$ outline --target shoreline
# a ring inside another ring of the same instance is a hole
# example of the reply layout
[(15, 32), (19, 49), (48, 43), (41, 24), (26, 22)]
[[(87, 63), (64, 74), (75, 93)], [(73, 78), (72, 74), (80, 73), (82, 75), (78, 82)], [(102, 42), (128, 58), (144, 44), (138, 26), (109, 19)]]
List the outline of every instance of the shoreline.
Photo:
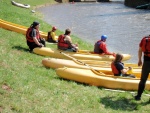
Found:
[(52, 3), (48, 3), (41, 5), (33, 6), (33, 9), (35, 9), (47, 6), (58, 4), (61, 4), (59, 2), (56, 2)]

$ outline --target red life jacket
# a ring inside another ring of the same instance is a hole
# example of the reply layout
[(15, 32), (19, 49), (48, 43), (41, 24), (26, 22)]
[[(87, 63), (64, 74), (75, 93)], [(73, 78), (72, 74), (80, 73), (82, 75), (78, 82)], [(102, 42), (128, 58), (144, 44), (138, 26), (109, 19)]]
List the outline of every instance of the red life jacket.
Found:
[(58, 48), (68, 49), (69, 48), (69, 44), (64, 41), (65, 35), (60, 35), (58, 39)]
[[(28, 28), (27, 32), (26, 33), (26, 40), (30, 42), (34, 42), (33, 38), (30, 36), (30, 34), (33, 29), (34, 28)], [(38, 41), (40, 37), (40, 34), (38, 30), (36, 30), (36, 37)]]
[(144, 52), (144, 55), (150, 57), (150, 36), (148, 36), (144, 38), (143, 41), (142, 51)]
[(119, 73), (119, 72), (114, 63), (113, 61), (111, 64), (112, 73), (113, 71), (114, 75), (120, 74)]

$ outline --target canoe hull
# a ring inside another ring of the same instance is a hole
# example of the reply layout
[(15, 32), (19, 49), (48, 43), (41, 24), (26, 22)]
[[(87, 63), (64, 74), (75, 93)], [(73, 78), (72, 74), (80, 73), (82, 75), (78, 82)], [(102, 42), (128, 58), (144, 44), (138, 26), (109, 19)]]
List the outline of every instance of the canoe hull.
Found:
[[(68, 67), (80, 68), (84, 69), (89, 68), (88, 65), (89, 66), (94, 68), (95, 69), (99, 69), (101, 67), (109, 67), (110, 69), (111, 63), (112, 62), (106, 61), (99, 61), (97, 64), (97, 61), (89, 60), (70, 60), (66, 59), (50, 58), (45, 58), (42, 60), (42, 64), (47, 67), (51, 68), (55, 68)], [(124, 63), (124, 66), (127, 67), (132, 67), (136, 69), (140, 69), (142, 68), (137, 65), (138, 64), (128, 63)], [(85, 67), (86, 63), (88, 66), (86, 66)], [(91, 61), (90, 63), (88, 62)]]
[[(85, 51), (86, 52), (80, 52), (82, 53), (78, 52), (77, 53), (75, 52), (71, 52), (63, 51), (63, 53), (64, 53), (74, 58), (82, 60), (89, 60), (104, 61), (110, 61), (114, 60), (114, 57), (111, 55), (105, 55), (93, 54), (89, 52)], [(33, 51), (34, 53), (45, 56), (49, 56), (54, 58), (67, 59), (72, 59), (67, 56), (59, 52), (62, 52), (61, 50), (49, 48), (43, 47), (41, 48), (35, 48)], [(123, 54), (124, 58), (123, 56), (124, 59), (122, 60), (128, 60), (132, 57), (128, 54)]]
[[(109, 63), (107, 62), (106, 66), (104, 63), (106, 63), (102, 61), (102, 66), (101, 64), (94, 66), (96, 65), (87, 65), (87, 67), (85, 63), (80, 64), (76, 64), (78, 63), (71, 60), (60, 59), (52, 58), (45, 58), (42, 60), (42, 64), (46, 67), (51, 68), (55, 68), (53, 69), (57, 68), (61, 68), (65, 67), (72, 68), (87, 69), (90, 70), (91, 68), (102, 72), (106, 74), (112, 75), (113, 76), (112, 70), (111, 70), (110, 65), (108, 66), (107, 64)], [(139, 67), (135, 64), (132, 64), (133, 71), (132, 75), (133, 74), (138, 78), (142, 77), (141, 76), (141, 67)], [(131, 67), (131, 64), (125, 63), (125, 66), (129, 67), (130, 65)], [(150, 80), (150, 75), (149, 78)]]
[[(70, 68), (64, 67), (66, 68), (57, 68), (56, 70), (56, 74), (62, 78), (75, 81), (77, 82), (84, 83), (91, 85), (103, 87), (112, 89), (116, 89), (131, 90), (137, 90), (138, 88), (138, 86), (140, 79), (131, 78), (127, 78), (117, 77), (106, 75), (99, 75), (99, 76), (95, 74), (90, 70), (80, 69), (74, 68)], [(150, 81), (148, 80), (146, 84), (145, 90), (150, 90)]]

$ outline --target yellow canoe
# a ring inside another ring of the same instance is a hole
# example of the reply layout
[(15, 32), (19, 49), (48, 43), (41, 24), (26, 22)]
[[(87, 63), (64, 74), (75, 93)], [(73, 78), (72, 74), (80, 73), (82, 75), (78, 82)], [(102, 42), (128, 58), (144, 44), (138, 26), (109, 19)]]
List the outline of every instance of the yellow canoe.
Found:
[[(56, 70), (56, 74), (62, 78), (75, 81), (77, 82), (84, 83), (91, 85), (103, 87), (112, 89), (116, 89), (131, 90), (136, 90), (138, 89), (138, 85), (140, 80), (139, 78), (134, 78), (118, 77), (110, 75), (105, 75), (101, 73), (95, 72), (92, 70), (83, 69), (73, 68), (69, 68), (65, 67), (63, 68), (57, 68)], [(150, 81), (148, 80), (147, 80), (145, 89), (148, 90), (150, 90)]]
[[(54, 58), (45, 58), (42, 60), (42, 64), (46, 67), (52, 68), (56, 69), (54, 68), (61, 68), (65, 67), (72, 68), (87, 69), (89, 70), (92, 69), (103, 72), (103, 73), (108, 74), (113, 76), (112, 70), (111, 69), (109, 64), (109, 67), (107, 64), (109, 63), (110, 64), (110, 62), (106, 62), (106, 66), (105, 63), (105, 61), (102, 61), (102, 64), (99, 64), (99, 67), (97, 64), (96, 66), (93, 64), (94, 65), (90, 64), (89, 65), (84, 63), (83, 64), (83, 60), (82, 63), (76, 61), (75, 63), (73, 60), (58, 59)], [(142, 77), (141, 76), (141, 67), (138, 67), (137, 64), (125, 63), (125, 66), (128, 67), (129, 67), (129, 66), (133, 68), (132, 70), (132, 74), (133, 74), (138, 78)], [(150, 76), (149, 77), (150, 79)]]
[[(77, 59), (84, 60), (89, 60), (104, 61), (110, 61), (114, 60), (114, 56), (110, 55), (105, 55), (93, 54), (92, 52), (85, 50), (84, 50), (77, 52), (73, 52), (63, 51), (63, 53), (67, 54), (68, 55)], [(35, 53), (39, 55), (48, 56), (55, 58), (67, 59), (71, 59), (69, 57), (61, 53), (62, 51), (57, 49), (50, 48), (44, 47), (40, 48), (36, 48), (32, 51)], [(132, 57), (128, 54), (123, 54), (123, 58), (124, 56), (123, 60), (126, 61), (124, 60), (128, 60)]]
[[(97, 63), (97, 61), (89, 60), (70, 60), (66, 59), (50, 58), (45, 58), (42, 60), (42, 64), (46, 66), (46, 67), (55, 68), (65, 67), (63, 66), (68, 67), (75, 67), (84, 68), (88, 68), (88, 66), (89, 66), (97, 68), (102, 67), (109, 67), (111, 66), (111, 62), (107, 61), (98, 61), (98, 63), (95, 64), (96, 61)], [(131, 63), (124, 63), (125, 68), (126, 67), (130, 67), (137, 68), (141, 69), (141, 65), (140, 68), (137, 64)], [(87, 67), (86, 64), (88, 65)]]
[[(19, 33), (23, 34), (24, 35), (25, 35), (28, 28), (28, 27), (23, 26), (18, 24), (13, 23), (0, 19), (0, 27), (5, 29)], [(44, 40), (47, 40), (47, 33), (40, 31), (41, 37), (46, 39)]]

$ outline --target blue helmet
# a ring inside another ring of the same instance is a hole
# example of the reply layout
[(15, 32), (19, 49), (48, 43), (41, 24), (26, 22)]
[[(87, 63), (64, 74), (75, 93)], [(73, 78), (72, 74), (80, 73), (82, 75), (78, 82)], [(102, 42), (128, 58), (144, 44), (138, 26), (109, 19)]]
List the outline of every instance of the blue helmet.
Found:
[(102, 35), (101, 38), (101, 40), (106, 40), (107, 39), (107, 35)]

